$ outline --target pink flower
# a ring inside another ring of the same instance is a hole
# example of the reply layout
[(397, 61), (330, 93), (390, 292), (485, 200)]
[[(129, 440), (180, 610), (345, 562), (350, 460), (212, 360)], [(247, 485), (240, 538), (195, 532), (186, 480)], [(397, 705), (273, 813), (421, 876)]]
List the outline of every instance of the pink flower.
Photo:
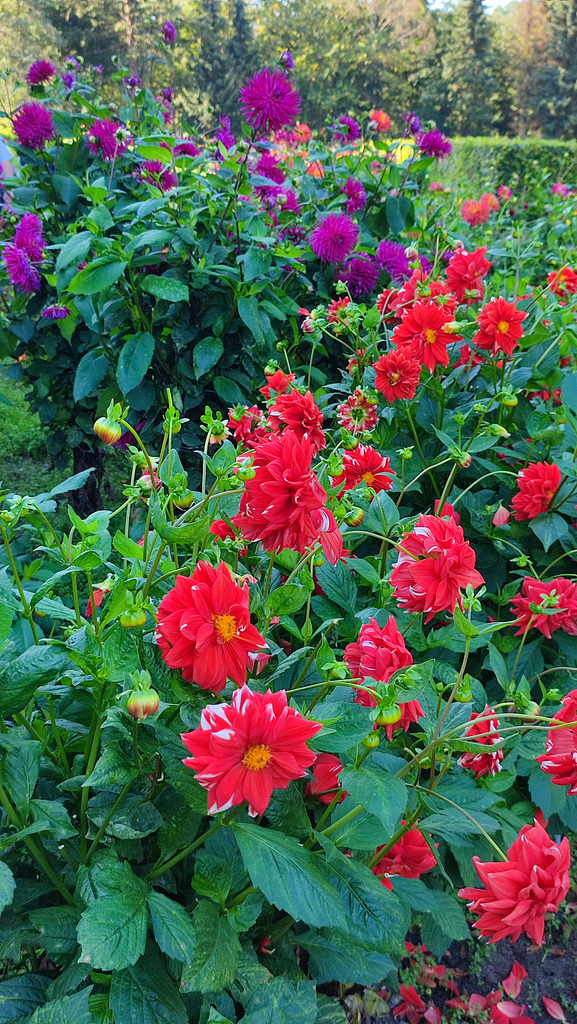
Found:
[(44, 59), (40, 59), (31, 64), (26, 74), (26, 80), (29, 85), (36, 85), (43, 84), (56, 75), (56, 67), (49, 61)]
[(33, 266), (27, 253), (10, 242), (4, 248), (1, 256), (11, 283), (15, 287), (26, 294), (39, 290), (41, 280), (39, 271)]
[(348, 214), (352, 214), (363, 208), (366, 204), (367, 198), (366, 192), (363, 183), (349, 176), (344, 186), (341, 187), (341, 191), (347, 196), (346, 210)]
[(113, 160), (118, 155), (125, 152), (131, 139), (130, 133), (123, 125), (110, 118), (100, 118), (93, 123), (85, 136), (89, 151), (94, 155), (99, 156), (106, 160)]
[(45, 243), (41, 219), (37, 214), (27, 212), (22, 217), (16, 227), (13, 240), (15, 245), (20, 249), (24, 250), (32, 262), (39, 262), (43, 259)]
[(178, 177), (170, 167), (164, 164), (159, 160), (150, 160), (143, 163), (139, 172), (140, 180), (154, 185), (159, 188), (162, 192), (167, 192), (178, 186)]
[(298, 90), (284, 70), (276, 69), (272, 72), (266, 67), (247, 80), (240, 92), (240, 100), (242, 104), (242, 114), (259, 133), (278, 132), (283, 126), (295, 124), (300, 111), (301, 99)]
[(14, 130), (21, 144), (36, 150), (43, 150), (47, 142), (54, 137), (55, 131), (50, 110), (40, 102), (32, 101), (23, 104), (19, 109), (13, 119)]
[(310, 237), (310, 243), (314, 253), (321, 261), (334, 264), (341, 263), (352, 252), (356, 245), (359, 237), (359, 228), (350, 217), (345, 214), (332, 212), (318, 222)]

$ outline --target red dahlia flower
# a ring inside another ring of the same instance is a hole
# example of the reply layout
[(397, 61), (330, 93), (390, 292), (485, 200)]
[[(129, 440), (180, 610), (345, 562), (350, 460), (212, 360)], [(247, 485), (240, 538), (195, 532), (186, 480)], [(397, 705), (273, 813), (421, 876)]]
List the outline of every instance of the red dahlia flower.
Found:
[(546, 462), (531, 463), (524, 469), (519, 472), (517, 482), (519, 490), (512, 498), (511, 503), (514, 513), (514, 518), (519, 521), (530, 520), (540, 515), (548, 510), (561, 483), (561, 471), (555, 464)]
[(327, 320), (331, 324), (341, 325), (346, 319), (344, 312), (351, 302), (350, 296), (344, 296), (343, 298), (333, 300), (328, 304), (326, 312)]
[(474, 568), (476, 559), (475, 553), (464, 537), (463, 529), (451, 517), (447, 519), (429, 515), (421, 515), (412, 530), (401, 539), (399, 555), (390, 578), (399, 605), (411, 612), (425, 612), (429, 622), (438, 612), (447, 611), (452, 614), (457, 604), (461, 602), (461, 590), (468, 586), (479, 587), (484, 581), (480, 573)]
[[(338, 757), (328, 753), (319, 753), (315, 761), (312, 770), (313, 781), (307, 784), (305, 788), (305, 795), (316, 796), (320, 803), (329, 805), (340, 789), (337, 777), (344, 767)], [(341, 790), (338, 803), (344, 800), (347, 794)]]
[(261, 693), (253, 692), (245, 685), (234, 693), (231, 704), (209, 705), (202, 710), (200, 727), (181, 736), (192, 757), (184, 759), (184, 764), (196, 771), (196, 779), (208, 792), (208, 814), (215, 814), (247, 801), (251, 816), (263, 814), (268, 806), (274, 789), (286, 789), (292, 779), (302, 778), (315, 760), (315, 754), (305, 745), (322, 727), (319, 723), (305, 719), (299, 712), (288, 706), (286, 691)]
[[(465, 732), (465, 738), (486, 746), (490, 747), (500, 741), (499, 724), (495, 711), (487, 705), (481, 714), (472, 713), (471, 718), (472, 726)], [(504, 756), (502, 748), (484, 753), (465, 752), (457, 762), (464, 768), (474, 771), (476, 780), (487, 774), (494, 776), (501, 770), (501, 762)], [(485, 718), (485, 721), (477, 722), (478, 718)], [(487, 719), (488, 715), (493, 716)]]
[(404, 350), (398, 349), (381, 356), (373, 366), (376, 372), (375, 387), (385, 398), (389, 402), (393, 402), (398, 399), (414, 399), (418, 387), (421, 370), (421, 365), (419, 361), (411, 357)]
[(406, 308), (418, 302), (432, 302), (440, 306), (448, 312), (455, 313), (458, 304), (455, 296), (446, 282), (430, 279), (422, 269), (415, 269), (410, 277), (399, 291), (396, 303), (399, 309)]
[(483, 299), (483, 278), (488, 272), (493, 263), (486, 259), (487, 247), (479, 247), (472, 254), (463, 249), (457, 251), (453, 254), (447, 267), (447, 280), (451, 289), (455, 294), (459, 303), (465, 302), (470, 303)]
[(268, 400), (272, 397), (271, 392), (278, 394), (284, 394), (295, 379), (296, 375), (291, 373), (285, 374), (280, 368), (272, 374), (264, 374), (267, 381), (267, 385), (259, 389), (261, 394)]
[(564, 267), (558, 271), (553, 271), (548, 274), (547, 281), (550, 291), (562, 298), (566, 299), (577, 292), (577, 273), (572, 269), (568, 267)]
[(391, 125), (391, 118), (387, 113), (378, 109), (374, 109), (370, 116), (370, 127), (378, 132), (384, 132), (388, 131)]
[(486, 223), (490, 217), (491, 209), (488, 203), (481, 199), (476, 200), (472, 199), (465, 201), (461, 207), (461, 215), (464, 221), (471, 226), (477, 226)]
[(261, 541), (265, 550), (273, 553), (289, 547), (303, 555), (311, 545), (320, 541), (327, 557), (334, 565), (342, 552), (342, 537), (331, 514), (325, 507), (327, 495), (311, 467), (312, 449), (310, 441), (305, 438), (298, 438), (290, 429), (256, 445), (253, 464), (256, 476), (247, 481), (241, 501), (239, 514), (232, 521), (242, 532), (244, 539)]
[(524, 332), (521, 323), (527, 317), (527, 313), (517, 309), (515, 303), (509, 303), (503, 297), (491, 299), (489, 303), (480, 310), (478, 317), (479, 330), (473, 338), (473, 343), (480, 348), (490, 350), (494, 356), (501, 353), (511, 356)]
[(392, 477), (397, 473), (391, 468), (389, 458), (381, 456), (377, 450), (369, 446), (359, 444), (354, 450), (345, 452), (342, 459), (343, 473), (333, 481), (335, 486), (343, 486), (343, 490), (350, 490), (359, 484), (364, 483), (377, 493), (381, 491), (390, 489), (392, 485)]
[[(436, 865), (437, 861), (421, 831), (417, 827), (408, 830), (373, 867), (372, 870), (375, 875), (397, 875), (407, 878), (418, 878), (422, 873), (432, 870)], [(389, 888), (393, 888), (386, 878), (381, 880)], [(380, 851), (384, 847), (378, 847), (376, 852)]]
[(459, 896), (469, 901), (469, 908), (480, 916), (474, 927), (492, 943), (509, 936), (515, 943), (524, 931), (535, 944), (542, 945), (545, 914), (557, 910), (567, 894), (569, 887), (570, 845), (566, 836), (559, 845), (552, 841), (542, 825), (536, 819), (534, 825), (525, 825), (508, 851), (508, 860), (495, 863), (484, 863), (475, 855), (472, 860), (484, 888), (465, 887), (459, 891)]
[(551, 776), (551, 781), (555, 784), (569, 787), (567, 796), (577, 795), (577, 690), (572, 690), (562, 701), (563, 708), (552, 717), (561, 723), (565, 723), (565, 727), (552, 727), (548, 733), (545, 754), (536, 758), (544, 772)]
[(437, 365), (448, 366), (449, 356), (447, 345), (450, 340), (457, 342), (463, 339), (459, 336), (450, 334), (445, 328), (454, 320), (452, 313), (430, 302), (417, 302), (413, 307), (405, 310), (403, 314), (401, 324), (395, 328), (391, 338), (392, 342), (404, 351), (406, 355), (424, 364), (431, 373)]
[[(399, 1016), (403, 1015), (410, 1024), (418, 1024), (427, 1010), (427, 1005), (418, 993), (413, 985), (400, 984), (399, 990), (402, 1000), (393, 1010), (393, 1016)], [(387, 887), (392, 889), (391, 884)]]
[(441, 513), (439, 510), (440, 500), (436, 498), (434, 505), (434, 514), (443, 518), (448, 517), (453, 518), (456, 523), (460, 525), (460, 516), (452, 504), (448, 502), (444, 502)]
[(218, 692), (224, 688), (229, 678), (239, 686), (245, 683), (251, 654), (266, 645), (265, 640), (250, 621), (248, 586), (235, 584), (228, 566), (221, 561), (215, 570), (208, 562), (202, 561), (197, 564), (192, 577), (176, 576), (174, 588), (162, 599), (158, 609), (157, 640), (165, 662), (171, 668), (180, 669), (185, 679), (195, 683), (202, 688)]
[(210, 527), (210, 533), (217, 538), (223, 540), (228, 538), (236, 540), (237, 534), (233, 528), (225, 520), (219, 519), (221, 520), (214, 520)]
[(346, 402), (337, 407), (337, 417), (339, 425), (344, 427), (352, 433), (371, 431), (378, 423), (377, 401), (373, 400), (360, 388), (356, 388), (353, 394), (349, 396)]
[(267, 432), (262, 423), (262, 411), (255, 405), (251, 406), (239, 406), (229, 410), (229, 415), (227, 426), (237, 442), (241, 442), (246, 447), (252, 447), (267, 436)]
[(271, 72), (267, 66), (247, 81), (240, 91), (240, 101), (242, 105), (242, 115), (260, 133), (276, 132), (284, 126), (294, 124), (300, 111), (301, 103), (300, 95), (294, 83), (283, 70), (277, 69)]
[(314, 458), (326, 445), (325, 432), (321, 429), (324, 417), (322, 412), (316, 404), (312, 393), (306, 390), (305, 395), (294, 389), (288, 394), (279, 395), (269, 408), (268, 417), (269, 426), (274, 430), (278, 431), (283, 426), (289, 429), (300, 439), (309, 440)]
[(481, 201), (483, 201), (488, 205), (491, 210), (495, 212), (499, 210), (500, 206), (500, 202), (498, 197), (493, 193), (489, 192), (481, 195)]
[[(413, 659), (398, 628), (394, 617), (390, 616), (385, 627), (380, 627), (375, 619), (371, 619), (361, 627), (357, 640), (346, 646), (343, 657), (351, 676), (363, 683), (367, 677), (377, 682), (387, 683), (396, 671), (410, 667), (413, 663)], [(377, 706), (370, 694), (363, 690), (357, 690), (355, 702), (371, 707)], [(393, 727), (398, 727), (399, 722)]]
[[(510, 602), (513, 610), (516, 614), (515, 624), (519, 627), (515, 635), (523, 635), (528, 627), (537, 629), (550, 640), (552, 633), (559, 629), (571, 635), (577, 635), (577, 586), (573, 581), (563, 578), (556, 578), (545, 583), (531, 577), (524, 577), (522, 589)], [(543, 610), (539, 611), (540, 606)]]

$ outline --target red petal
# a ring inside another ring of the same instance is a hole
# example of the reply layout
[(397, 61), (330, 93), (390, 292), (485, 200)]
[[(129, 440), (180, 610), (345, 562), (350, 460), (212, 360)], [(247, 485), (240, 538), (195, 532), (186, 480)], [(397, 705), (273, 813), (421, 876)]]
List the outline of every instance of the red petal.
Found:
[(566, 1021), (566, 1017), (562, 1008), (558, 1002), (552, 999), (542, 996), (542, 1000), (545, 1008), (548, 1014), (555, 1019), (562, 1021)]

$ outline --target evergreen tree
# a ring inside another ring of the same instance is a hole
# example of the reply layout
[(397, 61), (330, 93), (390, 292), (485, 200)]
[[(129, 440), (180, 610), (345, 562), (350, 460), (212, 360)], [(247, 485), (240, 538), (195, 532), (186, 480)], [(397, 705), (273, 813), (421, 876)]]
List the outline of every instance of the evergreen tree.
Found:
[(454, 134), (485, 135), (504, 127), (498, 102), (499, 86), (496, 70), (496, 55), (490, 21), (486, 13), (483, 0), (459, 0), (449, 16), (446, 44), (443, 56), (442, 73), (447, 85), (448, 127)]
[(577, 135), (577, 0), (550, 0), (549, 64), (542, 71), (541, 84), (544, 101), (542, 108), (544, 132), (550, 135), (574, 139)]

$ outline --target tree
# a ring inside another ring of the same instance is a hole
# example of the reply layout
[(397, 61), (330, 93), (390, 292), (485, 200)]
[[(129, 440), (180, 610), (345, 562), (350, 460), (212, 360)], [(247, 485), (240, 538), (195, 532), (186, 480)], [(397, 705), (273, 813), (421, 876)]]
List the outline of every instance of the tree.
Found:
[(550, 135), (559, 135), (566, 138), (574, 138), (577, 132), (577, 0), (550, 0), (549, 62), (542, 70), (541, 83), (545, 100), (542, 107), (544, 131)]
[(448, 129), (457, 134), (483, 135), (505, 127), (499, 105), (500, 84), (496, 71), (496, 53), (490, 21), (486, 13), (483, 0), (459, 0), (448, 16), (446, 41), (442, 61), (442, 75), (447, 84)]

